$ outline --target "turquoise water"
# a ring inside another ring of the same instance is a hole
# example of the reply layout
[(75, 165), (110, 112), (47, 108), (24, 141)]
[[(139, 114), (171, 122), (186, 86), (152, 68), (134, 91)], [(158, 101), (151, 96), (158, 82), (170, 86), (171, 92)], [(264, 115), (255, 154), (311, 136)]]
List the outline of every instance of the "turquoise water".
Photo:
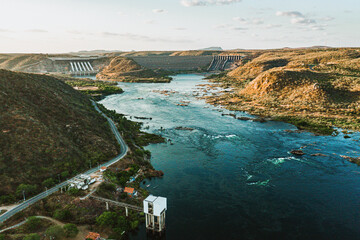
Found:
[[(168, 197), (167, 226), (166, 239), (360, 239), (360, 167), (343, 159), (338, 155), (359, 156), (360, 146), (360, 134), (352, 134), (350, 139), (344, 139), (342, 134), (335, 136), (315, 136), (310, 133), (290, 133), (283, 130), (297, 129), (289, 124), (278, 122), (270, 122), (262, 123), (237, 120), (230, 116), (221, 114), (230, 112), (209, 105), (193, 96), (196, 85), (207, 83), (198, 75), (177, 75), (170, 84), (119, 83), (121, 87), (126, 91), (122, 94), (109, 96), (100, 102), (108, 108), (124, 114), (137, 121), (133, 116), (152, 118), (152, 120), (142, 120), (145, 131), (160, 134), (174, 143), (150, 145), (146, 148), (152, 152), (151, 162), (156, 169), (163, 170), (165, 174), (163, 178), (147, 180), (145, 186), (152, 194)], [(288, 151), (301, 148), (307, 154), (301, 157), (292, 156)], [(147, 239), (143, 225), (133, 239)], [(177, 91), (167, 96), (152, 90), (172, 90)], [(181, 101), (190, 101), (189, 106), (177, 106)], [(175, 129), (180, 126), (193, 128), (193, 131)], [(237, 116), (250, 116), (245, 113), (235, 112)], [(310, 156), (315, 153), (321, 153), (328, 156)]]

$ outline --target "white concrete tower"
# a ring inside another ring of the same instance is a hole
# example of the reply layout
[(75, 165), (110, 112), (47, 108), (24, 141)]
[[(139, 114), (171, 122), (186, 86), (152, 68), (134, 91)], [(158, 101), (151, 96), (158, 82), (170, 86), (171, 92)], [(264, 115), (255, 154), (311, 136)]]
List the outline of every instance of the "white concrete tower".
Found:
[(145, 217), (147, 230), (152, 230), (153, 232), (157, 232), (161, 233), (165, 228), (165, 213), (167, 209), (167, 199), (163, 197), (158, 197), (151, 195), (149, 195), (143, 202)]

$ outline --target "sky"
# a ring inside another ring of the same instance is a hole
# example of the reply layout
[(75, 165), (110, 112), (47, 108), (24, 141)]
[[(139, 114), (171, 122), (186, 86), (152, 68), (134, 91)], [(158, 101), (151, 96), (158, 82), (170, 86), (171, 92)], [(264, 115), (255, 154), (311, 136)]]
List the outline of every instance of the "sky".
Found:
[(0, 53), (62, 53), (83, 50), (93, 50), (97, 49), (126, 51), (137, 50), (192, 50), (215, 46), (225, 49), (263, 49), (289, 47), (330, 46), (335, 47), (360, 47), (360, 0), (354, 0), (173, 0), (0, 0)]

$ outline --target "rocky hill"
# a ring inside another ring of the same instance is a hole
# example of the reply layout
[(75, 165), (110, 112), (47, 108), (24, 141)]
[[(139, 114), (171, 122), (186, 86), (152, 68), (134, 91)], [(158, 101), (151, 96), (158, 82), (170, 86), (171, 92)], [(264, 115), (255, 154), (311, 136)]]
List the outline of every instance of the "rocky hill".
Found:
[(102, 80), (108, 80), (130, 82), (169, 82), (171, 79), (167, 77), (167, 74), (161, 71), (157, 71), (149, 69), (144, 68), (131, 59), (123, 57), (116, 57), (111, 60), (109, 65), (104, 68), (101, 72), (96, 75), (97, 79)]
[(92, 166), (96, 166), (98, 162), (104, 162), (117, 155), (119, 148), (113, 136), (105, 119), (96, 112), (87, 97), (56, 78), (48, 76), (0, 70), (0, 177), (1, 181), (0, 192), (0, 202), (10, 202), (17, 198), (21, 198), (23, 188), (28, 190), (28, 195), (43, 191), (45, 187), (78, 173)]
[[(273, 50), (249, 52), (249, 58), (240, 62), (238, 67), (222, 76), (214, 76), (219, 81), (234, 88), (234, 93), (226, 93), (219, 97), (211, 97), (207, 100), (214, 103), (220, 102), (232, 109), (246, 111), (257, 115), (270, 116), (274, 119), (282, 120), (293, 123), (301, 128), (320, 133), (331, 133), (334, 126), (355, 130), (360, 130), (360, 49), (296, 49), (294, 50)], [(297, 123), (302, 122), (302, 127)]]

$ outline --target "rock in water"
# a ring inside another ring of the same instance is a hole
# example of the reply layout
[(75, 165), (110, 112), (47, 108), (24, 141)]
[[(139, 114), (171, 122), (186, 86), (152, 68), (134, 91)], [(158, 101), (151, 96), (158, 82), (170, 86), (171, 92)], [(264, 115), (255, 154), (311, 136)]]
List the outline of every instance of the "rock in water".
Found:
[(301, 156), (306, 154), (301, 150), (293, 150), (289, 153), (296, 155), (297, 155)]

